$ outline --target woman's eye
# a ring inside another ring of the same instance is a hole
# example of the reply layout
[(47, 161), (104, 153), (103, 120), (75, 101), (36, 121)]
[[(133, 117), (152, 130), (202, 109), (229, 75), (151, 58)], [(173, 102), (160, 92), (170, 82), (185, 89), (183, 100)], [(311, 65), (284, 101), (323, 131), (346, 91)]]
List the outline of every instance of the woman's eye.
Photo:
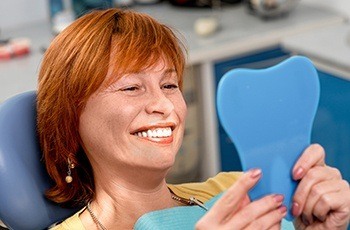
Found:
[(124, 88), (123, 87), (122, 91), (135, 91), (139, 89), (137, 86), (132, 86)]
[(178, 85), (174, 84), (167, 84), (162, 87), (165, 89), (177, 89), (178, 87)]

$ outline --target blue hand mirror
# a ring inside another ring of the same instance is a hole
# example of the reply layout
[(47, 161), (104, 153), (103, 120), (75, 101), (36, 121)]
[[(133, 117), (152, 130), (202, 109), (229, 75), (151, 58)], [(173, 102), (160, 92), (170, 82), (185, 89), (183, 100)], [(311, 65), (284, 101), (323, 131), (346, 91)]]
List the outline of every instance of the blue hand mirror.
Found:
[[(226, 73), (219, 83), (217, 91), (217, 106), (219, 118), (223, 127), (235, 145), (239, 155), (244, 171), (253, 168), (262, 168), (263, 177), (249, 193), (250, 199), (255, 200), (265, 195), (274, 193), (283, 194), (285, 198), (284, 205), (290, 210), (293, 196), (297, 183), (292, 178), (292, 168), (304, 149), (309, 145), (313, 120), (316, 113), (320, 91), (319, 86), (318, 76), (315, 68), (309, 59), (299, 56), (294, 56), (273, 67), (258, 70), (242, 69), (235, 69)], [(293, 216), (289, 210), (286, 220), (292, 220)]]

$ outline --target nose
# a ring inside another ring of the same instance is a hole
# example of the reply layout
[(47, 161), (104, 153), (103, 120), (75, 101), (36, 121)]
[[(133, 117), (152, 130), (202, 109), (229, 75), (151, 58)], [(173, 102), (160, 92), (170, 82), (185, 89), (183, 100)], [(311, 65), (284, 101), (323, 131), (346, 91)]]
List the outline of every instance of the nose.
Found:
[(151, 93), (148, 95), (149, 99), (149, 101), (146, 106), (146, 112), (149, 114), (160, 114), (165, 117), (169, 116), (170, 114), (174, 109), (174, 105), (172, 101), (167, 97), (161, 89), (157, 90), (155, 90)]

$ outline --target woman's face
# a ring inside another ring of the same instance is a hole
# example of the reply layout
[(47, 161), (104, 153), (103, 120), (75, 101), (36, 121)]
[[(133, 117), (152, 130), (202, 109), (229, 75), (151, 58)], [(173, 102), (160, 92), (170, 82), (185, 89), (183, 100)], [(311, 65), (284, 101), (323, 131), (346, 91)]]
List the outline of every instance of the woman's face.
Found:
[[(167, 169), (173, 165), (176, 154), (181, 145), (184, 131), (184, 122), (187, 111), (186, 105), (181, 92), (178, 86), (178, 77), (174, 69), (166, 67), (163, 61), (159, 61), (154, 67), (142, 72), (134, 73), (123, 76), (118, 80), (107, 88), (98, 91), (90, 97), (80, 117), (79, 130), (85, 150), (93, 166), (96, 165), (113, 167), (118, 166), (118, 170), (125, 169), (145, 168), (148, 169)], [(107, 76), (107, 80), (115, 76)]]

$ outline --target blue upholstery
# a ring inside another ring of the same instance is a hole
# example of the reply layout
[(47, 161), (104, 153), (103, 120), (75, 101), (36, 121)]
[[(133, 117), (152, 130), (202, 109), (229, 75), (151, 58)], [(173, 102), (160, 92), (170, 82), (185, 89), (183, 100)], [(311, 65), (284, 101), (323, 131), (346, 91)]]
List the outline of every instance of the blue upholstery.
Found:
[[(217, 92), (217, 105), (219, 117), (222, 125), (235, 145), (241, 160), (243, 170), (254, 168), (261, 168), (263, 172), (262, 178), (252, 190), (249, 195), (254, 200), (268, 194), (279, 193), (285, 196), (284, 204), (290, 210), (293, 196), (297, 183), (292, 178), (292, 169), (296, 161), (302, 152), (310, 143), (312, 124), (317, 109), (320, 91), (317, 72), (311, 61), (304, 57), (296, 56), (290, 58), (275, 66), (265, 69), (254, 70), (248, 69), (234, 69), (225, 74), (219, 84)], [(292, 221), (293, 217), (289, 211), (286, 219)]]
[(77, 210), (69, 209), (64, 209), (47, 200), (44, 196), (44, 192), (50, 185), (50, 180), (41, 159), (42, 155), (38, 143), (36, 135), (36, 92), (32, 91), (17, 95), (7, 100), (0, 105), (0, 219), (11, 229), (21, 230), (40, 229), (46, 228), (55, 222), (63, 219), (74, 213)]

